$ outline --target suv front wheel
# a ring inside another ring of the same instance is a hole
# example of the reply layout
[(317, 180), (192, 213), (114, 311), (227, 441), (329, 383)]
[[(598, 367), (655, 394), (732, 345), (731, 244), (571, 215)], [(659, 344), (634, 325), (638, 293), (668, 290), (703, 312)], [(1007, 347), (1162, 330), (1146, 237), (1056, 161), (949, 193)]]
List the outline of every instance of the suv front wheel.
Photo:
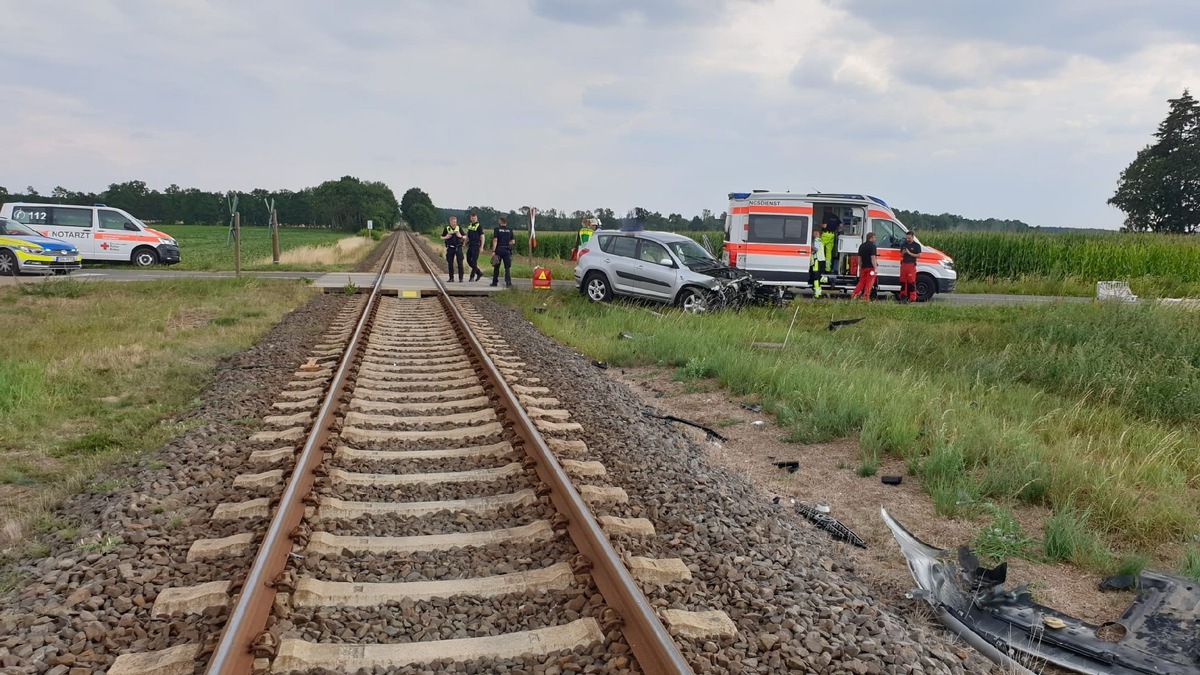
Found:
[(593, 302), (609, 302), (612, 298), (612, 291), (608, 281), (604, 274), (597, 272), (591, 272), (585, 278), (582, 287), (583, 293)]
[(709, 306), (709, 294), (701, 290), (693, 288), (686, 288), (680, 293), (677, 304), (683, 312), (694, 314), (702, 313), (708, 310)]

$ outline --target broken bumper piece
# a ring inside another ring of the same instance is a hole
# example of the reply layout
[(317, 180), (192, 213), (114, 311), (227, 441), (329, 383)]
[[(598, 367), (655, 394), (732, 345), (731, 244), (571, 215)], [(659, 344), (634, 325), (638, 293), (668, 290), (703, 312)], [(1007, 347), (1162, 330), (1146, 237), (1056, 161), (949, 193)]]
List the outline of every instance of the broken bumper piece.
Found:
[(981, 570), (972, 554), (963, 550), (958, 554), (926, 545), (881, 508), (881, 515), (899, 545), (919, 589), (910, 594), (928, 601), (946, 627), (960, 636), (987, 657), (1016, 673), (1040, 672), (1043, 662), (1088, 675), (1118, 675), (1148, 673), (1175, 675), (1200, 675), (1200, 583), (1186, 578), (1147, 570), (1140, 575), (1138, 596), (1116, 623), (1094, 626), (1034, 602), (1023, 588), (1006, 591), (1002, 584), (1003, 570)]

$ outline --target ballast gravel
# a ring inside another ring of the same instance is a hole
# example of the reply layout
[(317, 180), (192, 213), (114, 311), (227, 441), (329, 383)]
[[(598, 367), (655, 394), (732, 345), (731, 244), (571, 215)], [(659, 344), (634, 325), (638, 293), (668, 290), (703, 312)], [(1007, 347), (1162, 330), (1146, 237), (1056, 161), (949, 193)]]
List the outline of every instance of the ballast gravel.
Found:
[(217, 504), (271, 496), (278, 490), (233, 487), (233, 478), (247, 471), (247, 458), (254, 449), (270, 449), (247, 442), (263, 417), (279, 413), (270, 407), (326, 328), (351, 300), (343, 295), (320, 295), (287, 315), (253, 347), (221, 363), (199, 405), (176, 420), (190, 430), (134, 465), (111, 469), (93, 480), (103, 493), (83, 492), (68, 500), (54, 516), (80, 533), (68, 539), (46, 535), (50, 554), (43, 558), (18, 562), (10, 568), (17, 580), (14, 590), (0, 598), (0, 672), (7, 674), (40, 673), (71, 675), (104, 671), (119, 653), (156, 650), (187, 642), (199, 642), (223, 626), (226, 609), (184, 619), (152, 619), (152, 603), (163, 589), (244, 576), (254, 551), (210, 561), (187, 562), (188, 550), (196, 539), (224, 537), (265, 527), (265, 520), (213, 521), (209, 518)]
[(614, 515), (649, 517), (656, 529), (655, 538), (613, 537), (617, 550), (638, 556), (682, 558), (691, 572), (691, 581), (642, 588), (655, 604), (677, 609), (726, 611), (739, 630), (735, 638), (677, 641), (696, 673), (998, 673), (1002, 670), (912, 611), (902, 616), (882, 603), (856, 574), (841, 545), (788, 515), (742, 477), (705, 461), (705, 450), (667, 423), (646, 416), (651, 412), (628, 388), (605, 377), (588, 359), (544, 337), (516, 311), (485, 299), (460, 299), (477, 309), (535, 374), (584, 429), (574, 437), (587, 442), (590, 458), (604, 462), (611, 482), (629, 492), (629, 504), (612, 509)]

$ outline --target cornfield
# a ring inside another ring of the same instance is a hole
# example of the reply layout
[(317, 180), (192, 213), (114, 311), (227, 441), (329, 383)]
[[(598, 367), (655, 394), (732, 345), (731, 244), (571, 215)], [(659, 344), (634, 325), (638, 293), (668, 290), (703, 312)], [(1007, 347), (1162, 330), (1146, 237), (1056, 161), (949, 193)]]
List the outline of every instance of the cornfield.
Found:
[(1200, 282), (1200, 237), (1175, 235), (1137, 234), (1021, 234), (961, 232), (957, 233), (924, 232), (919, 236), (923, 242), (946, 253), (953, 258), (960, 277), (975, 279), (993, 278), (1004, 279), (1038, 276), (1054, 278), (1079, 278), (1087, 281), (1118, 280), (1147, 277), (1171, 277), (1180, 282), (1189, 283)]
[[(1089, 282), (1149, 277), (1167, 277), (1181, 283), (1200, 283), (1200, 237), (1150, 234), (1071, 234), (955, 232), (950, 233), (924, 232), (919, 236), (923, 242), (950, 255), (960, 276), (969, 279), (1017, 279), (1025, 277), (1074, 278)], [(543, 232), (538, 235), (537, 256), (568, 260), (576, 239), (576, 232)], [(681, 233), (701, 243), (705, 234), (718, 255), (724, 236), (722, 231)], [(517, 232), (518, 252), (527, 253), (527, 233)]]

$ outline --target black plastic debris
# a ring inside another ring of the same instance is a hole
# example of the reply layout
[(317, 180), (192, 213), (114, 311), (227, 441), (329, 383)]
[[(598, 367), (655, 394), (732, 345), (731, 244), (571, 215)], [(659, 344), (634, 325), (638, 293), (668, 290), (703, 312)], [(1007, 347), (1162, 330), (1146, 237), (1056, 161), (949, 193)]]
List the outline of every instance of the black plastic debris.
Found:
[(748, 411), (758, 413), (763, 410), (762, 406), (758, 404), (753, 404), (741, 403), (740, 407)]
[(889, 476), (881, 476), (881, 483), (888, 485), (898, 485), (902, 483), (902, 476), (887, 475)]
[(688, 420), (669, 415), (659, 415), (648, 413), (644, 413), (648, 416), (672, 422), (676, 422), (690, 426), (704, 431), (706, 435), (706, 439), (710, 441), (716, 440), (727, 443), (728, 439), (716, 431), (704, 425)]
[(773, 465), (779, 468), (786, 469), (790, 473), (795, 473), (798, 471), (799, 463), (797, 460), (784, 460), (782, 461), (777, 461), (773, 462)]
[(862, 321), (864, 317), (859, 317), (861, 318), (838, 320), (830, 320), (828, 327), (828, 331), (835, 331), (843, 327), (856, 324)]
[(607, 363), (600, 361), (594, 360), (590, 363), (594, 366), (601, 369), (606, 369), (609, 367)]
[(1099, 585), (1099, 591), (1104, 592), (1129, 591), (1135, 590), (1137, 586), (1136, 579), (1128, 575), (1118, 575), (1108, 577), (1102, 580)]
[[(866, 548), (866, 542), (854, 532), (834, 518), (816, 507), (797, 501), (789, 499), (790, 503), (798, 514), (804, 517), (819, 528), (829, 532), (834, 539), (848, 543), (861, 548)], [(779, 505), (783, 500), (779, 497), (775, 497), (772, 502)]]

